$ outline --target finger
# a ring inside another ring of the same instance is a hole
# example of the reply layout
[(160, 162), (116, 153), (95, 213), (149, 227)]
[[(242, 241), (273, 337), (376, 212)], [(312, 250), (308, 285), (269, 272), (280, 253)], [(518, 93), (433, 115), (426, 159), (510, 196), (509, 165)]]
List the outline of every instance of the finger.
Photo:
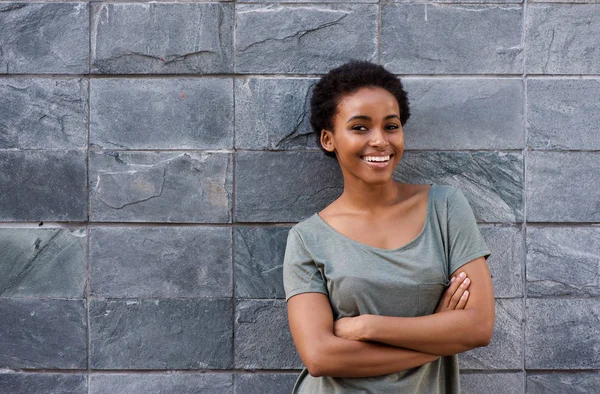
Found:
[(451, 279), (451, 282), (449, 286), (444, 293), (442, 299), (442, 305), (443, 307), (447, 307), (450, 303), (452, 297), (460, 285), (461, 283), (461, 279), (463, 279), (458, 277), (463, 274), (465, 273), (462, 273), (457, 276), (453, 276)]
[(464, 309), (468, 300), (469, 296), (469, 294), (468, 290), (465, 290), (465, 291), (460, 298), (459, 301), (456, 306), (455, 309)]
[(470, 284), (470, 280), (469, 278), (465, 278), (460, 285), (454, 294), (453, 294), (449, 304), (450, 309), (455, 309), (459, 302), (462, 296), (469, 286)]

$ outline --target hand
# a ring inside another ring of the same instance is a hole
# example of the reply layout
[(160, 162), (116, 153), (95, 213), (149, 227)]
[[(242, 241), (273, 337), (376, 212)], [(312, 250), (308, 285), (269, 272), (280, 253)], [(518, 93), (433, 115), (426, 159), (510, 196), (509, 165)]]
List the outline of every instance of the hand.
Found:
[(468, 288), (470, 284), (470, 280), (463, 271), (458, 276), (452, 277), (450, 285), (444, 293), (434, 313), (456, 310), (465, 308), (469, 295)]
[(367, 315), (360, 315), (353, 317), (344, 317), (339, 319), (334, 322), (334, 335), (341, 338), (352, 340), (361, 341), (365, 341), (365, 336), (366, 322), (365, 320)]

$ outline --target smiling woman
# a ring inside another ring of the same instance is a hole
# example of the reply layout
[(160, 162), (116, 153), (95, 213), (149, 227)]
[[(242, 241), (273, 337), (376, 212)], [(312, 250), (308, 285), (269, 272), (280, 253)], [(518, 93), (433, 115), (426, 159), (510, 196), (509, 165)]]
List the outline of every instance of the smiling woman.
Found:
[(391, 177), (404, 152), (404, 126), (409, 116), (408, 100), (399, 79), (380, 66), (368, 62), (354, 61), (330, 71), (316, 85), (311, 102), (311, 124), (325, 154), (337, 158), (344, 180), (344, 190), (340, 197), (324, 209), (294, 226), (289, 232), (284, 260), (284, 279), (290, 328), (296, 346), (305, 366), (294, 387), (294, 393), (459, 393), (457, 353), (489, 344), (494, 324), (494, 299), (491, 278), (485, 259), (491, 255), (478, 229), (470, 206), (460, 190), (446, 185), (401, 184)]

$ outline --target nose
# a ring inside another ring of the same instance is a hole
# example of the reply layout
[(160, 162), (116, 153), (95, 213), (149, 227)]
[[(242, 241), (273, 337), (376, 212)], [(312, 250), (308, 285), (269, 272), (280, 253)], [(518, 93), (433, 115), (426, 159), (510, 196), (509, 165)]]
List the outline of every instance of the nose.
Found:
[(388, 145), (389, 144), (386, 133), (380, 128), (377, 127), (372, 130), (371, 137), (369, 144), (370, 146), (377, 147), (384, 147)]

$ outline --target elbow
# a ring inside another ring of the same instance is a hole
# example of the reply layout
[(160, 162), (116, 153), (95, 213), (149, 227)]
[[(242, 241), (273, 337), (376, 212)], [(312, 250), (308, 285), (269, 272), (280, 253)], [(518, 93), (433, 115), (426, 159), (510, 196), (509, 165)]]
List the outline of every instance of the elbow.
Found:
[(473, 348), (480, 347), (486, 347), (491, 343), (493, 335), (494, 327), (494, 318), (490, 319), (487, 319), (478, 323), (473, 336), (472, 337), (472, 344)]
[(312, 349), (310, 353), (306, 355), (306, 360), (303, 360), (309, 374), (313, 377), (317, 377), (326, 376), (326, 361), (324, 360), (324, 356), (323, 351), (316, 349)]

